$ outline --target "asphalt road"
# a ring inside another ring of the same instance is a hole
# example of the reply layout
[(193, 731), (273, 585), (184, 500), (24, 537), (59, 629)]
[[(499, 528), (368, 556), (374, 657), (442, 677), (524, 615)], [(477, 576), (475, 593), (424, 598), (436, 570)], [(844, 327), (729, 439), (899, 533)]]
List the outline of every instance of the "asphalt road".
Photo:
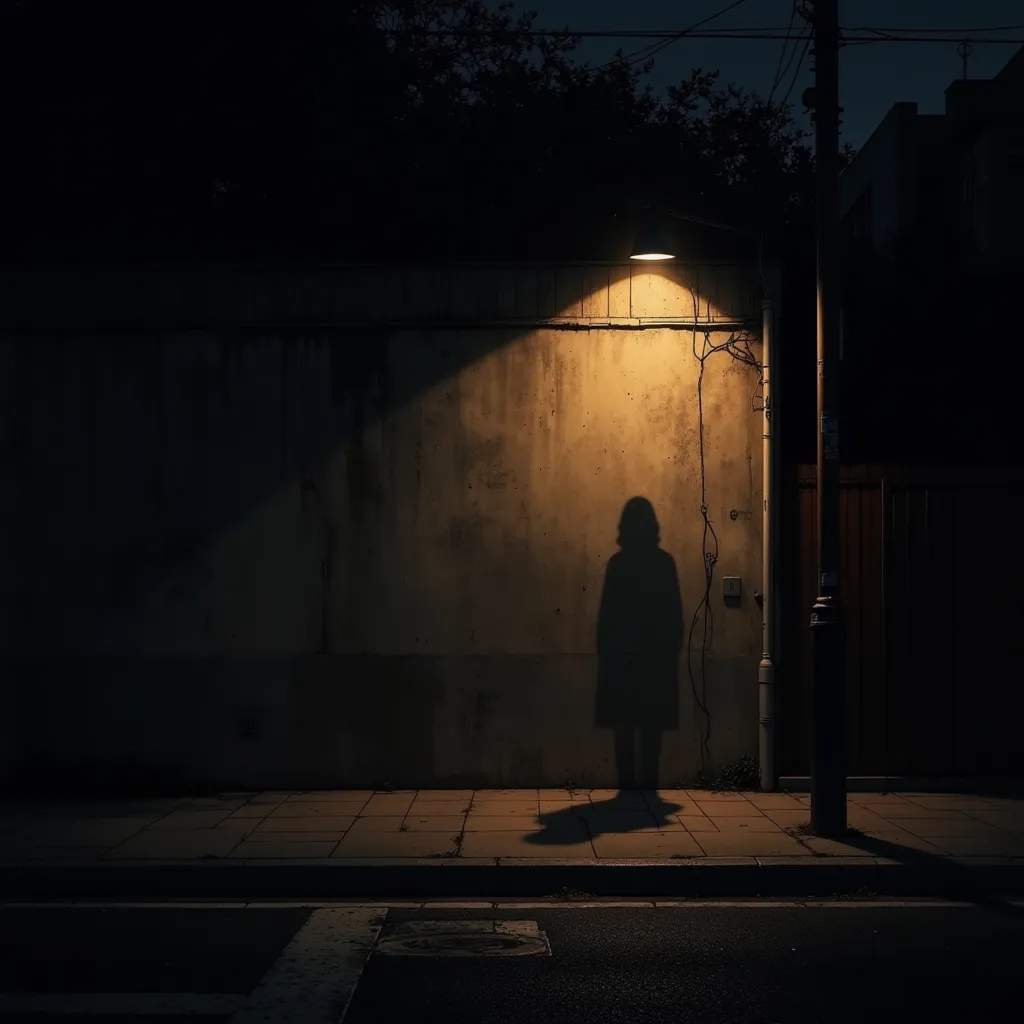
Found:
[(1006, 1015), (1024, 994), (1024, 905), (1004, 903), (981, 906), (839, 902), (828, 904), (691, 905), (655, 907), (513, 904), (462, 910), (437, 905), (424, 909), (326, 906), (0, 907), (0, 1024), (63, 1022), (263, 1022), (389, 1024), (404, 1020), (450, 1024), (657, 1022), (802, 1022), (959, 1021)]

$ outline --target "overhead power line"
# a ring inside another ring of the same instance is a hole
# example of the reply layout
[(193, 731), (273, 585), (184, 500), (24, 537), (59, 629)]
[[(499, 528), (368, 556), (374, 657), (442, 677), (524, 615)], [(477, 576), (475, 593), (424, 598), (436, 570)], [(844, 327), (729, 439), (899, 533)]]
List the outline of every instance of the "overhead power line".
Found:
[(947, 34), (960, 36), (969, 34), (1004, 31), (1019, 31), (1024, 30), (1024, 24), (1008, 25), (942, 28), (876, 26), (848, 26), (845, 31), (856, 32), (881, 32), (897, 34), (904, 33), (923, 34)]
[[(779, 120), (783, 116), (794, 88), (797, 81), (812, 40), (812, 33), (807, 33), (803, 40), (803, 45), (799, 52), (799, 58), (795, 69), (790, 79), (788, 87), (779, 104)], [(793, 51), (793, 57), (797, 54), (796, 46)], [(792, 63), (792, 56), (789, 61)]]
[[(793, 27), (798, 11), (798, 5), (797, 0), (793, 0), (790, 14), (789, 23), (786, 30), (786, 37), (780, 52), (778, 62), (769, 93), (767, 102), (770, 105), (778, 88), (790, 65), (785, 63), (787, 51)], [(799, 41), (794, 48), (794, 54), (799, 46)]]
[[(773, 29), (641, 30), (550, 30), (540, 29), (520, 31), (503, 30), (429, 29), (384, 29), (385, 33), (391, 35), (419, 35), (456, 38), (518, 39), (529, 35), (537, 38), (622, 39), (643, 39), (673, 41), (685, 39), (771, 41), (785, 42), (788, 37), (785, 28)], [(972, 44), (1024, 45), (1024, 38), (984, 38), (963, 31), (955, 35), (908, 35), (874, 34), (861, 35), (843, 32), (840, 43), (885, 43), (890, 42), (950, 45), (966, 39)], [(894, 30), (870, 30), (874, 32), (891, 32)]]
[(748, 0), (734, 0), (727, 6), (704, 18), (685, 29), (672, 38), (666, 39), (600, 65), (589, 70), (595, 72), (603, 70), (618, 63), (620, 59), (632, 66), (649, 60), (666, 49), (680, 39), (686, 37), (732, 10), (744, 4)]
[(881, 44), (888, 43), (907, 43), (953, 45), (965, 40), (973, 44), (981, 44), (1024, 45), (1024, 38), (984, 38), (968, 34), (944, 37), (931, 36), (889, 35), (870, 35), (864, 36), (845, 33), (841, 35), (840, 45), (848, 43), (866, 44), (873, 43)]

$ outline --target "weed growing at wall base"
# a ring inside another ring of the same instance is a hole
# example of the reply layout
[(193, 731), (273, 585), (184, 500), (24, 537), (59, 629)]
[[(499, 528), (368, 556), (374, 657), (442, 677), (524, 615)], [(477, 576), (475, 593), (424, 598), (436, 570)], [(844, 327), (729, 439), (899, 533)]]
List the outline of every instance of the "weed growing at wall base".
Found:
[(719, 791), (760, 791), (760, 771), (756, 758), (746, 756), (721, 767), (717, 777), (700, 772), (687, 784), (679, 788)]

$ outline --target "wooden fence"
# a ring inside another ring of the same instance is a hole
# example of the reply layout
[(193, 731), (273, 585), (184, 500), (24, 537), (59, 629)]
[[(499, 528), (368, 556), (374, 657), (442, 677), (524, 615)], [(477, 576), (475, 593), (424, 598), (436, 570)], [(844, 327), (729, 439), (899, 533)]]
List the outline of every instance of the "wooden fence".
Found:
[[(1017, 607), (1024, 582), (1024, 536), (1019, 519), (1024, 488), (1024, 472), (1017, 468), (926, 468), (862, 466), (844, 468), (841, 485), (841, 590), (846, 626), (849, 775), (912, 775), (945, 776), (1022, 774), (1020, 730), (1024, 724), (1024, 621)], [(783, 553), (779, 570), (781, 629), (778, 671), (779, 773), (807, 774), (811, 748), (812, 683), (809, 618), (816, 591), (815, 469), (803, 466), (784, 480), (782, 507)]]

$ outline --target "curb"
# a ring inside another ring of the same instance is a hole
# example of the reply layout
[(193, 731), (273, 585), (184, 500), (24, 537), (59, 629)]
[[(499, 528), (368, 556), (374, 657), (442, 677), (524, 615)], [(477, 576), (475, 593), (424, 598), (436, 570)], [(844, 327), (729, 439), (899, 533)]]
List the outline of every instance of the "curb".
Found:
[(305, 899), (506, 898), (547, 897), (565, 893), (603, 897), (826, 897), (863, 892), (881, 895), (953, 897), (1024, 894), (1024, 861), (989, 858), (965, 860), (891, 862), (872, 858), (834, 857), (816, 859), (814, 863), (794, 863), (793, 857), (674, 860), (561, 861), (555, 860), (368, 860), (352, 861), (294, 860), (269, 865), (266, 861), (199, 862), (159, 861), (109, 863), (81, 862), (0, 864), (0, 901), (42, 901), (64, 899)]

